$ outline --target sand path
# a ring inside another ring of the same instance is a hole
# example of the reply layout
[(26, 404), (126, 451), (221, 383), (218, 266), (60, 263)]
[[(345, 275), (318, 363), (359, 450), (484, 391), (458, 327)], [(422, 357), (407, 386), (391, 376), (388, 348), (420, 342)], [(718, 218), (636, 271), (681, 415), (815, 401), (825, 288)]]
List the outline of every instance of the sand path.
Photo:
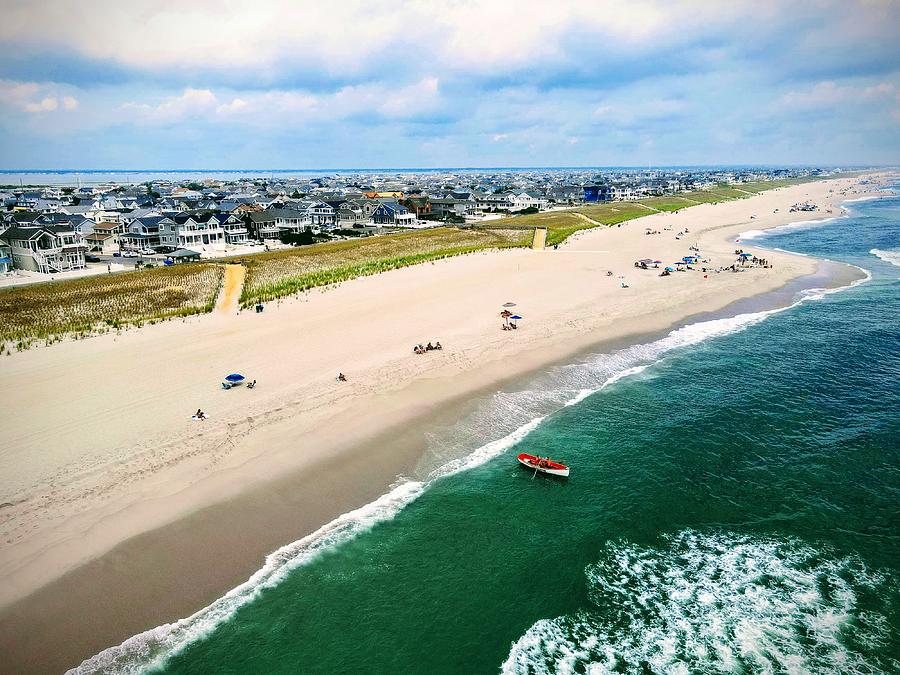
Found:
[(237, 264), (225, 264), (223, 284), (216, 306), (216, 311), (222, 313), (231, 313), (237, 311), (242, 290), (246, 274), (246, 269), (243, 265)]

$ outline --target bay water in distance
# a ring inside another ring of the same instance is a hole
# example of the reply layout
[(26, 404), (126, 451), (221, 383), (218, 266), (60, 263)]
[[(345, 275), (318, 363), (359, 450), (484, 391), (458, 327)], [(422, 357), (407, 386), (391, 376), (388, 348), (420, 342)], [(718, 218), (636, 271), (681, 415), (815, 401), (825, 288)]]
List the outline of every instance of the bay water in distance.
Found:
[[(498, 393), (457, 426), (434, 434), (436, 457), (456, 443), (457, 454), (422, 479), (402, 482), (383, 498), (272, 554), (255, 577), (191, 618), (144, 633), (83, 663), (80, 670), (185, 673), (397, 673), (900, 672), (900, 196), (852, 204), (850, 217), (777, 229), (741, 244), (785, 249), (857, 265), (869, 271), (869, 280), (838, 292), (805, 291), (787, 308), (700, 320), (644, 344), (587, 357), (537, 376), (522, 390)], [(568, 481), (534, 475), (514, 461), (522, 450), (553, 456), (573, 467)]]

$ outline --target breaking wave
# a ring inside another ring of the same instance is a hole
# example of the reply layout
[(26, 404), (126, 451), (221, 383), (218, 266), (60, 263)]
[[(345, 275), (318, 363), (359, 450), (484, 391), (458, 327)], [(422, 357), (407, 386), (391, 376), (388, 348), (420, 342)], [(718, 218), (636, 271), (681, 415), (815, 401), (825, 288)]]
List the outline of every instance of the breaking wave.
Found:
[(599, 561), (585, 568), (590, 602), (597, 608), (537, 622), (514, 643), (501, 671), (505, 673), (599, 673), (843, 672), (868, 673), (898, 670), (900, 661), (885, 654), (875, 663), (864, 661), (859, 651), (884, 652), (891, 635), (890, 615), (900, 593), (896, 580), (884, 572), (871, 570), (855, 557), (839, 557), (796, 540), (721, 534), (706, 534), (688, 530), (664, 539), (660, 547), (646, 547), (623, 542), (607, 544)]
[(812, 229), (847, 216), (842, 215), (813, 220), (798, 221), (778, 226), (765, 230), (750, 230), (737, 234), (736, 242), (744, 242), (764, 236), (783, 234), (788, 232)]
[(883, 261), (891, 264), (900, 267), (900, 250), (889, 250), (871, 249), (869, 252)]

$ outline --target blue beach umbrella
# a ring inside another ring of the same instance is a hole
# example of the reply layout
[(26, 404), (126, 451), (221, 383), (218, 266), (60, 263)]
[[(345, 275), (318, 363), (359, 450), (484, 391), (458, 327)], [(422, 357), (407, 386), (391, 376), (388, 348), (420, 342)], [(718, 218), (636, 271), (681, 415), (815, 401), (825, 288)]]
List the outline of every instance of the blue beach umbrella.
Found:
[(752, 257), (752, 254), (746, 252), (744, 253), (739, 254), (740, 257)]
[(229, 382), (234, 383), (242, 382), (245, 378), (242, 374), (233, 373), (226, 376), (225, 380)]
[(672, 267), (668, 267), (668, 265), (665, 269), (665, 270), (670, 272), (674, 272), (676, 270)]
[(519, 315), (514, 315), (510, 317), (510, 319), (515, 320), (519, 320), (523, 318)]

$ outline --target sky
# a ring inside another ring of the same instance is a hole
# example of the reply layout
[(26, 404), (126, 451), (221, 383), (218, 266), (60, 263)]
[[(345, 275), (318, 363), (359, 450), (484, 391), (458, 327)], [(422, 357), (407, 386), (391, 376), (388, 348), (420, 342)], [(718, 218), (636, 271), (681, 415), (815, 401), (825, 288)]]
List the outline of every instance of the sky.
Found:
[(758, 164), (877, 165), (900, 164), (900, 0), (463, 0), (323, 1), (0, 0), (0, 169), (230, 169)]

